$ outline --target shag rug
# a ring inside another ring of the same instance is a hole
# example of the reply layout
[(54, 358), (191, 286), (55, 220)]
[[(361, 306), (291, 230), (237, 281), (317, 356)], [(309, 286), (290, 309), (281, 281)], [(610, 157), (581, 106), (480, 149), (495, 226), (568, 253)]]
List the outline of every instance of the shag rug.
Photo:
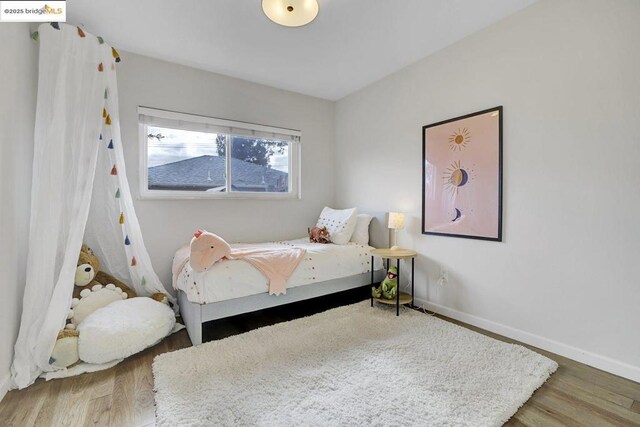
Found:
[(269, 426), (419, 425), (424, 426), (500, 426), (510, 418), (548, 378), (558, 368), (555, 362), (519, 345), (504, 343), (431, 316), (404, 307), (397, 318), (394, 306), (370, 306), (368, 300), (311, 316), (254, 330), (246, 333), (157, 356), (153, 363), (157, 424), (161, 426), (210, 426), (214, 425)]

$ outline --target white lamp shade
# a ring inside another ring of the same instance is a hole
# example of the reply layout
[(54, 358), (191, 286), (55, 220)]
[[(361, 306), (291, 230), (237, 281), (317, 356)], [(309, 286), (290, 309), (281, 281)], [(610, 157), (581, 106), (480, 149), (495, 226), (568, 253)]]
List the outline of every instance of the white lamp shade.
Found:
[(305, 25), (314, 20), (318, 13), (319, 9), (317, 0), (262, 0), (262, 8), (266, 16), (274, 22), (281, 25), (291, 27), (296, 27)]
[(391, 212), (390, 211), (389, 216), (388, 228), (397, 230), (405, 228), (404, 227), (404, 214), (402, 213), (395, 212)]

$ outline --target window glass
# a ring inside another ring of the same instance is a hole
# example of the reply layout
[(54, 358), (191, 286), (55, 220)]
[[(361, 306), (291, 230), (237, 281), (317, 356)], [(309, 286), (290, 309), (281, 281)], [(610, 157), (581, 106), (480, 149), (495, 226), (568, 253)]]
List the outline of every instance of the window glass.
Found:
[(299, 197), (299, 131), (170, 112), (139, 107), (140, 133), (143, 146), (141, 152), (142, 182), (141, 195), (145, 197), (178, 198), (205, 197), (247, 197), (264, 198)]
[(231, 136), (231, 191), (246, 192), (289, 192), (289, 144), (285, 141), (263, 139), (239, 136)]
[(148, 126), (147, 130), (148, 158), (148, 189), (153, 190), (213, 191), (226, 191), (226, 162), (224, 154), (220, 155), (217, 142), (226, 140), (226, 136), (218, 134)]

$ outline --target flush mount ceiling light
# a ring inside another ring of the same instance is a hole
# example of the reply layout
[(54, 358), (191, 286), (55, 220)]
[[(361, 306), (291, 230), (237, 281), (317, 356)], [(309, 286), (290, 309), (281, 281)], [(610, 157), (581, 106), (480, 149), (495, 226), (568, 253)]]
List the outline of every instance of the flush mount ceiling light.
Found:
[(305, 25), (314, 20), (318, 14), (319, 8), (317, 0), (262, 0), (262, 8), (265, 14), (269, 19), (278, 24), (289, 27), (297, 27)]

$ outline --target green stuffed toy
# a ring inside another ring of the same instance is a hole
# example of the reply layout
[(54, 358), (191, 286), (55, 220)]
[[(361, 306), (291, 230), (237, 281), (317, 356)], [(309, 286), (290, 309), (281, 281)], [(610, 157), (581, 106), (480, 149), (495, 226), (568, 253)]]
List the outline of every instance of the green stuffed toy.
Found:
[(397, 280), (397, 267), (393, 266), (389, 268), (387, 275), (378, 288), (372, 286), (372, 296), (375, 298), (381, 298), (391, 300), (396, 298), (398, 285)]

